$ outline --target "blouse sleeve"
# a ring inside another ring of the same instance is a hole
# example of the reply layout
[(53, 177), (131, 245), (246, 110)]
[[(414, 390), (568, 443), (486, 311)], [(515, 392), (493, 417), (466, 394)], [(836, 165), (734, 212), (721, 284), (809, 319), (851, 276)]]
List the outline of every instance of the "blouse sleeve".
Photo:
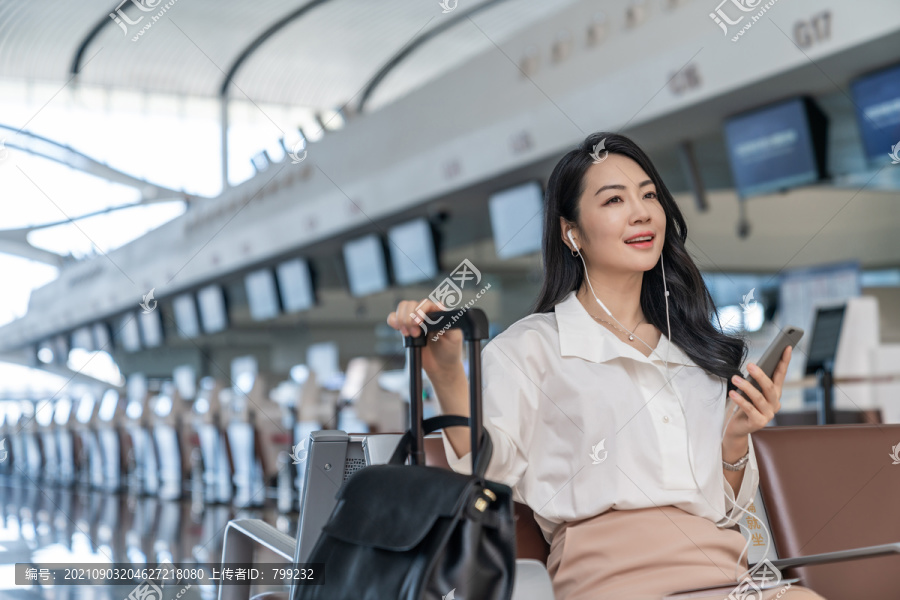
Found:
[[(513, 486), (520, 480), (528, 464), (528, 451), (536, 420), (538, 391), (536, 384), (525, 375), (526, 364), (516, 364), (521, 361), (520, 354), (511, 352), (510, 344), (504, 344), (505, 340), (496, 337), (482, 349), (482, 397), (483, 423), (491, 438), (493, 449), (492, 455), (486, 474), (487, 479)], [(458, 457), (449, 442), (446, 433), (442, 431), (447, 460), (452, 470), (465, 474), (471, 474), (471, 453)]]
[(736, 498), (732, 487), (723, 475), (724, 484), (726, 517), (717, 524), (721, 527), (730, 527), (736, 524), (744, 514), (736, 505), (746, 510), (755, 497), (759, 482), (759, 472), (752, 440), (752, 437), (748, 435), (749, 459), (745, 468), (741, 485)]

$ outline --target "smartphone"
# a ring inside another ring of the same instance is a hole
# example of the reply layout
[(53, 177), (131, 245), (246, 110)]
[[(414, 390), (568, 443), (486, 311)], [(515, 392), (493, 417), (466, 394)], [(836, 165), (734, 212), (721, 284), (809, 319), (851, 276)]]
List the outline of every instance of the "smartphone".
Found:
[[(771, 379), (778, 364), (787, 346), (795, 347), (805, 332), (801, 329), (793, 326), (788, 326), (779, 333), (760, 358), (755, 364)], [(762, 392), (760, 385), (750, 375), (743, 377)], [(744, 392), (738, 388), (736, 391), (745, 398), (749, 400)]]

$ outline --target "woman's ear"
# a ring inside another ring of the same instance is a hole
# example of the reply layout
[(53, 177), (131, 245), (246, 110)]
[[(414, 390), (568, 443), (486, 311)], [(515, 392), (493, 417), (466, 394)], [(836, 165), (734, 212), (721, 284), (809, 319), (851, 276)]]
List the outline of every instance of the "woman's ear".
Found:
[(577, 243), (573, 240), (577, 240), (577, 236), (573, 232), (575, 228), (575, 225), (567, 221), (564, 217), (560, 217), (560, 233), (562, 242), (568, 247), (570, 251), (576, 251), (578, 248)]

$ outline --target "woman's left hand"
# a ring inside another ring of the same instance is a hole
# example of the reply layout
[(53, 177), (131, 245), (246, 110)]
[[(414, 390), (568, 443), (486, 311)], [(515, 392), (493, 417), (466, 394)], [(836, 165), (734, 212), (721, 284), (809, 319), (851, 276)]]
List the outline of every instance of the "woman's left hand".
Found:
[(762, 392), (748, 381), (742, 378), (733, 377), (732, 381), (750, 400), (745, 398), (735, 390), (729, 391), (729, 398), (740, 408), (731, 420), (726, 431), (726, 438), (736, 439), (741, 438), (766, 426), (781, 408), (780, 398), (792, 351), (792, 347), (788, 346), (783, 353), (771, 380), (755, 363), (748, 363), (748, 373), (760, 385)]

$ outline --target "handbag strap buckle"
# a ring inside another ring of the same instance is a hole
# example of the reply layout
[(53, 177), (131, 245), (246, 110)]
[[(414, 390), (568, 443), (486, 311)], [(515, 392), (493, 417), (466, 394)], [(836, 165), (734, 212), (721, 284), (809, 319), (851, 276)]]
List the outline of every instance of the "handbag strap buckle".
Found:
[(474, 505), (475, 509), (480, 512), (484, 512), (487, 507), (489, 503), (497, 500), (496, 494), (489, 489), (483, 488), (480, 493), (488, 498), (487, 500), (483, 497), (477, 498)]

